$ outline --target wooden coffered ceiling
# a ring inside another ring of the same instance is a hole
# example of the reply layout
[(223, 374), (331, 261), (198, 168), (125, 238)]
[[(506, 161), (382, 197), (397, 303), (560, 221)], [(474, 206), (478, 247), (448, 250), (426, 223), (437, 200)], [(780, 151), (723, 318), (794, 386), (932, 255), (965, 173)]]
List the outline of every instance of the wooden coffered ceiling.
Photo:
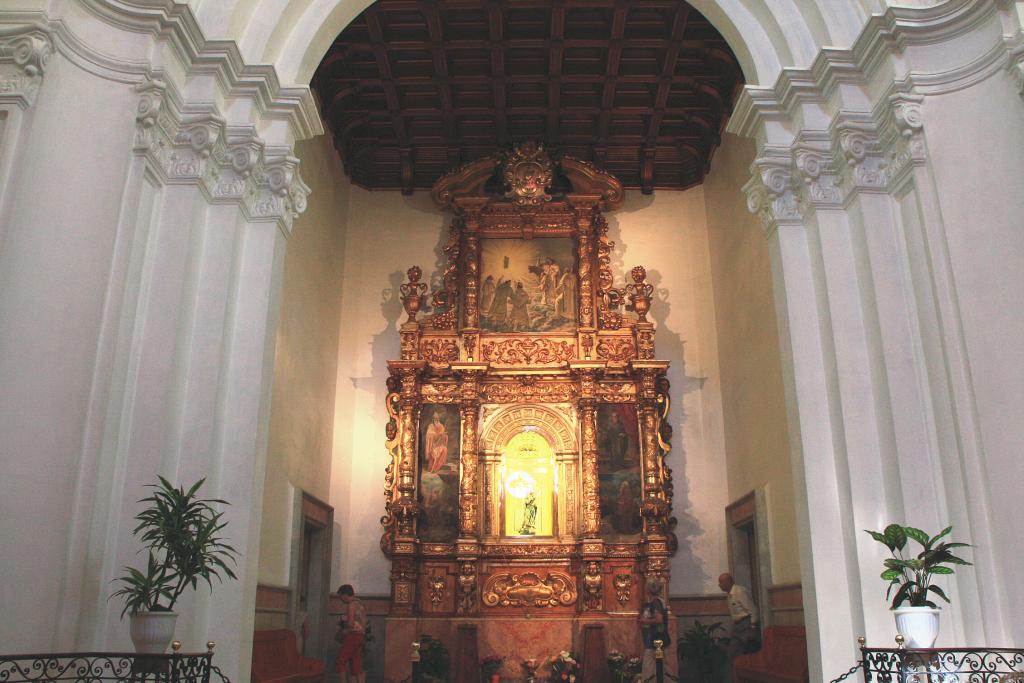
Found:
[(377, 0), (336, 38), (311, 81), (347, 172), (355, 184), (370, 188), (411, 190), (430, 187), (440, 175), (462, 163), (507, 150), (513, 142), (535, 139), (551, 151), (590, 161), (618, 177), (626, 186), (650, 192), (655, 188), (684, 188), (702, 182), (743, 78), (737, 60), (723, 38), (701, 14), (680, 0)]

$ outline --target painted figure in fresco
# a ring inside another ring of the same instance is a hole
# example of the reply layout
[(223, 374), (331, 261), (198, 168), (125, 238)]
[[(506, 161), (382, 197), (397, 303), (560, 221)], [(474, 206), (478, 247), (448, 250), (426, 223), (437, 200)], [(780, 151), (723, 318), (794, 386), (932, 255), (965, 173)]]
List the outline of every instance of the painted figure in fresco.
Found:
[(635, 534), (641, 532), (641, 521), (638, 501), (628, 480), (623, 480), (620, 484), (614, 512), (612, 516), (612, 525), (619, 534)]
[(493, 275), (487, 275), (481, 287), (480, 310), (486, 314), (489, 312), (494, 300), (496, 288), (496, 286)]
[(561, 318), (571, 320), (575, 318), (576, 310), (576, 277), (572, 270), (567, 270), (560, 278), (556, 291), (556, 298), (555, 303), (556, 315)]
[(629, 447), (629, 436), (617, 412), (611, 412), (610, 421), (605, 431), (602, 446), (608, 462), (610, 471), (618, 471), (627, 467), (627, 455)]
[(524, 521), (518, 533), (522, 535), (533, 535), (535, 532), (538, 507), (537, 507), (535, 494), (531, 491), (527, 496), (524, 502)]
[(433, 473), (439, 472), (446, 462), (448, 453), (448, 436), (445, 424), (442, 420), (439, 411), (434, 411), (431, 424), (427, 427), (425, 449), (427, 471)]
[(499, 279), (495, 292), (488, 316), (492, 324), (497, 325), (505, 324), (508, 315), (509, 301), (512, 297), (513, 293), (511, 281)]
[(529, 311), (530, 296), (525, 290), (522, 282), (518, 282), (514, 293), (511, 298), (512, 310), (511, 316), (509, 322), (513, 331), (528, 330), (530, 326)]
[(554, 260), (549, 258), (542, 266), (541, 284), (543, 293), (543, 304), (554, 307), (556, 300), (560, 266)]

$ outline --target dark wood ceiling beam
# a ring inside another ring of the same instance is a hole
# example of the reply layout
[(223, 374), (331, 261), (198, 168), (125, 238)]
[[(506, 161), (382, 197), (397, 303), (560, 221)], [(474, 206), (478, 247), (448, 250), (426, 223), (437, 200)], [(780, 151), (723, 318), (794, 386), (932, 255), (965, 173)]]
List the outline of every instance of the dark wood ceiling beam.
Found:
[(614, 105), (620, 67), (623, 38), (625, 33), (626, 19), (628, 11), (628, 2), (624, 0), (619, 0), (615, 3), (612, 21), (610, 41), (607, 43), (608, 49), (607, 63), (602, 92), (600, 111), (598, 117), (598, 129), (599, 143), (594, 146), (594, 159), (598, 166), (604, 167), (607, 153), (607, 147), (604, 143), (608, 136)]
[(507, 102), (505, 80), (506, 76), (505, 65), (505, 52), (501, 44), (503, 37), (503, 18), (501, 6), (496, 0), (492, 0), (487, 4), (488, 24), (488, 34), (491, 45), (490, 56), (492, 83), (495, 109), (495, 122), (498, 146), (505, 147), (508, 143), (508, 122), (506, 112), (506, 106)]
[(685, 187), (698, 182), (717, 141), (742, 79), (736, 60), (710, 24), (682, 0), (379, 0), (353, 22), (333, 44), (312, 81), (325, 119), (335, 134), (335, 143), (354, 182), (371, 187), (424, 188), (438, 175), (462, 161), (504, 151), (512, 140), (532, 138), (612, 169), (627, 185), (649, 191), (658, 186)]
[(550, 16), (550, 25), (549, 74), (547, 112), (547, 143), (552, 146), (559, 144), (559, 134), (560, 114), (563, 110), (561, 106), (561, 87), (562, 64), (564, 52), (565, 6), (563, 0), (555, 0), (552, 6)]
[(371, 8), (366, 17), (367, 30), (374, 45), (373, 50), (386, 98), (390, 116), (399, 145), (402, 164), (402, 180), (401, 189), (404, 194), (410, 194), (413, 190), (412, 186), (414, 155), (409, 143), (405, 123), (402, 117), (400, 101), (389, 60), (387, 49), (384, 43), (378, 10)]
[[(419, 7), (421, 12), (426, 19), (436, 83), (441, 105), (440, 109), (447, 141), (453, 142), (458, 139), (458, 134), (452, 92), (444, 43), (443, 29), (438, 4), (434, 2), (420, 2)], [(461, 155), (457, 144), (446, 144), (445, 153), (449, 166), (456, 167), (461, 161)], [(404, 111), (408, 114), (415, 114), (415, 111), (407, 106)]]

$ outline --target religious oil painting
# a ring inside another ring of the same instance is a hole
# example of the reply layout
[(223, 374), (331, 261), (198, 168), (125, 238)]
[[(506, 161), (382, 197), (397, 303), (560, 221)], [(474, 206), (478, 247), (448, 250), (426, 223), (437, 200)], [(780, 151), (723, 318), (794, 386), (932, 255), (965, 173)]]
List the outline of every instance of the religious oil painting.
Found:
[(420, 537), (423, 541), (441, 543), (454, 541), (458, 537), (460, 438), (460, 417), (457, 405), (425, 404), (421, 409), (419, 447), (420, 489), (419, 493), (422, 510), (418, 527)]
[(572, 332), (576, 326), (577, 278), (572, 238), (537, 238), (532, 240), (514, 239), (485, 239), (481, 241), (480, 321), (482, 331), (489, 332)]
[(556, 488), (555, 462), (553, 449), (546, 439), (537, 432), (526, 430), (510, 439), (504, 450), (502, 464), (502, 480), (504, 511), (504, 536), (529, 537), (550, 536), (554, 535), (554, 495)]
[(642, 487), (638, 424), (635, 407), (629, 404), (601, 404), (598, 409), (598, 460), (601, 520), (600, 533), (607, 540), (615, 540), (640, 534), (642, 530), (640, 511)]

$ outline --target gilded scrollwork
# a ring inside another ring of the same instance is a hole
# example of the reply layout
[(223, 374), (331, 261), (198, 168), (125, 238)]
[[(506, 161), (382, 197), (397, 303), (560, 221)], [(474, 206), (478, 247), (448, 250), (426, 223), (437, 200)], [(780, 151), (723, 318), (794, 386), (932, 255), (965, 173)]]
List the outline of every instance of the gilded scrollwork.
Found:
[(486, 544), (483, 548), (483, 555), (490, 558), (532, 558), (565, 556), (572, 555), (575, 549), (573, 545), (553, 544), (534, 544)]
[(633, 359), (637, 357), (637, 351), (631, 338), (625, 337), (606, 337), (599, 340), (597, 346), (597, 353), (598, 357), (612, 362), (623, 363)]
[(492, 403), (538, 402), (543, 403), (564, 403), (572, 401), (576, 395), (576, 389), (574, 385), (564, 382), (539, 382), (531, 378), (522, 378), (516, 381), (508, 381), (485, 384), (483, 388), (483, 400)]
[(421, 391), (422, 399), (424, 403), (454, 403), (459, 401), (459, 388), (457, 384), (451, 383), (432, 383), (423, 385)]
[(460, 228), (458, 220), (452, 222), (449, 231), (449, 236), (442, 250), (446, 257), (446, 265), (441, 280), (441, 288), (431, 296), (431, 304), (435, 313), (426, 321), (433, 329), (446, 330), (454, 330), (457, 322), (458, 274), (458, 267), (460, 251)]
[(475, 562), (466, 561), (461, 563), (459, 573), (457, 580), (458, 587), (457, 608), (457, 612), (461, 614), (468, 614), (476, 611), (477, 603), (477, 574)]
[(445, 596), (447, 583), (443, 573), (437, 572), (430, 576), (429, 581), (429, 595), (431, 603), (434, 609), (438, 609)]
[(636, 401), (637, 392), (635, 384), (631, 382), (625, 383), (621, 382), (615, 383), (603, 382), (598, 385), (597, 396), (601, 402), (610, 403), (632, 403)]
[(630, 574), (616, 574), (613, 579), (613, 583), (616, 593), (616, 597), (619, 603), (623, 605), (630, 601), (633, 584), (633, 576)]
[(380, 541), (381, 550), (386, 554), (390, 554), (395, 531), (395, 518), (393, 512), (393, 503), (397, 494), (397, 475), (401, 458), (399, 428), (400, 394), (400, 379), (393, 375), (388, 377), (387, 384), (388, 393), (385, 399), (386, 407), (388, 414), (388, 422), (385, 429), (386, 437), (385, 446), (389, 456), (389, 460), (385, 473), (384, 495), (385, 499), (385, 513), (379, 521), (385, 530)]
[(447, 338), (423, 338), (420, 343), (420, 357), (430, 363), (436, 365), (446, 365), (459, 360), (459, 350), (455, 340)]
[(553, 177), (553, 165), (542, 145), (532, 142), (524, 142), (515, 146), (509, 155), (504, 167), (503, 178), (510, 190), (504, 195), (518, 206), (537, 206), (552, 199), (551, 195), (547, 194), (546, 189), (551, 185)]
[(559, 571), (547, 571), (543, 577), (536, 571), (526, 571), (521, 573), (509, 572), (501, 572), (490, 576), (485, 584), (482, 598), (483, 604), (489, 607), (534, 607), (539, 608), (574, 605), (578, 596), (575, 583), (569, 574)]
[(601, 609), (602, 597), (602, 588), (603, 580), (600, 563), (595, 561), (586, 562), (586, 566), (583, 576), (583, 583), (584, 595), (583, 606), (584, 610), (591, 611)]
[(601, 329), (619, 329), (623, 322), (623, 317), (619, 309), (624, 303), (624, 291), (614, 287), (614, 279), (611, 270), (611, 251), (616, 244), (608, 237), (608, 227), (606, 219), (600, 213), (596, 213), (593, 222), (597, 229), (598, 295), (598, 321)]
[(495, 341), (488, 341), (483, 344), (482, 355), (484, 361), (498, 365), (520, 366), (557, 364), (569, 361), (575, 358), (575, 344), (569, 341), (544, 338), (509, 338)]

